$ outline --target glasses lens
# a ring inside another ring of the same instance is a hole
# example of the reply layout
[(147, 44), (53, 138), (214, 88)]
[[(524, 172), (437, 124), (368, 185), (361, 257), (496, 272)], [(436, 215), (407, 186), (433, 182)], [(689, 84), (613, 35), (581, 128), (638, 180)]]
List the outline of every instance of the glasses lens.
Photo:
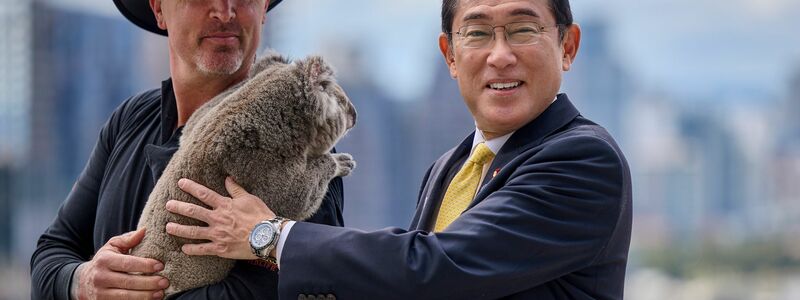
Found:
[(527, 45), (534, 44), (537, 42), (541, 32), (541, 26), (535, 23), (524, 22), (522, 23), (511, 23), (506, 26), (507, 34), (508, 39), (510, 44), (517, 45)]
[(487, 25), (470, 25), (461, 28), (459, 34), (462, 38), (463, 46), (469, 48), (478, 48), (482, 47), (486, 45), (492, 40), (493, 36), (493, 31), (491, 26)]

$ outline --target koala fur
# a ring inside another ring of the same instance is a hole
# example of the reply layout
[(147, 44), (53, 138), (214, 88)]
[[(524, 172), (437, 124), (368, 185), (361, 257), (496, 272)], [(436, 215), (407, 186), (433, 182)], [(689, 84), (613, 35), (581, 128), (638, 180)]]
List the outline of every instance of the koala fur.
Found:
[(189, 256), (180, 252), (182, 244), (199, 242), (168, 235), (165, 230), (166, 223), (173, 222), (189, 225), (206, 226), (203, 222), (170, 213), (165, 208), (165, 202), (173, 199), (206, 206), (178, 188), (177, 181), (181, 178), (189, 178), (223, 195), (228, 196), (224, 184), (225, 176), (230, 176), (247, 191), (263, 200), (277, 215), (296, 220), (306, 220), (318, 209), (326, 192), (329, 181), (335, 177), (348, 175), (355, 165), (350, 154), (329, 154), (336, 142), (355, 124), (356, 114), (354, 107), (339, 85), (335, 82), (331, 68), (318, 55), (292, 63), (272, 51), (254, 64), (248, 78), (209, 101), (194, 113), (184, 127), (179, 148), (170, 161), (149, 197), (137, 227), (146, 227), (145, 239), (131, 251), (132, 255), (157, 259), (165, 263), (165, 269), (157, 274), (170, 279), (170, 286), (166, 291), (167, 296), (189, 289), (215, 283), (224, 279), (236, 261), (214, 256)]

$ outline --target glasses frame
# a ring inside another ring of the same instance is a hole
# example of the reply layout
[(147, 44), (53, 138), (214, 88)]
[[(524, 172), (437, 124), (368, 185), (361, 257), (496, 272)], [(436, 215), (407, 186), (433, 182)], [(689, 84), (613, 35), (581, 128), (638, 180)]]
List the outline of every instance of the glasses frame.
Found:
[(507, 26), (515, 24), (533, 24), (541, 31), (535, 34), (538, 35), (545, 33), (545, 29), (552, 28), (559, 28), (565, 27), (565, 24), (557, 24), (548, 26), (544, 26), (532, 21), (519, 21), (515, 22), (510, 22), (503, 25), (479, 24), (471, 24), (460, 27), (458, 31), (447, 32), (452, 36), (457, 35), (461, 41), (467, 38), (462, 34), (466, 34), (466, 32), (462, 33), (467, 27), (474, 26), (491, 26), (491, 37), (485, 45), (475, 47), (475, 46), (470, 47), (468, 46), (460, 45), (461, 47), (469, 49), (481, 49), (491, 45), (496, 38), (496, 28), (503, 27), (503, 31), (507, 43), (512, 46), (528, 46), (537, 44), (539, 40), (534, 37), (533, 42), (520, 44), (513, 43), (509, 35), (509, 31)]

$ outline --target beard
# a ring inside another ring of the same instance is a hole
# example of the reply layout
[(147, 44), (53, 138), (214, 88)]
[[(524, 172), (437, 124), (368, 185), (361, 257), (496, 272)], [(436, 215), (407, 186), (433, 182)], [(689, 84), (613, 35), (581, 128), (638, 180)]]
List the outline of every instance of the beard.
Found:
[(200, 72), (210, 75), (231, 75), (240, 69), (242, 65), (244, 57), (244, 54), (241, 48), (235, 48), (224, 46), (217, 47), (211, 51), (200, 51), (195, 54), (194, 60), (195, 64)]
[[(194, 56), (194, 62), (200, 72), (210, 75), (231, 75), (241, 68), (244, 57), (242, 40), (243, 36), (243, 31), (241, 25), (237, 22), (233, 22), (223, 23), (218, 21), (205, 24), (200, 36), (207, 36), (213, 33), (225, 32), (237, 34), (240, 38), (238, 46), (224, 45), (218, 45), (210, 49), (204, 49), (209, 51), (203, 51), (203, 49), (198, 49)], [(199, 48), (203, 48), (203, 45), (198, 44)]]

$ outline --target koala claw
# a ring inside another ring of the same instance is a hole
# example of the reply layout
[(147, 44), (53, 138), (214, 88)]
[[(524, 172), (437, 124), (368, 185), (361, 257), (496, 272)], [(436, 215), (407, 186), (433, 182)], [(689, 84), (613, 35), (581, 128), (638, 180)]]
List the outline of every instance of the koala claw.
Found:
[(337, 154), (332, 154), (335, 160), (337, 166), (336, 171), (336, 176), (341, 177), (349, 175), (356, 165), (356, 163), (353, 159), (351, 155), (346, 153), (335, 153)]

